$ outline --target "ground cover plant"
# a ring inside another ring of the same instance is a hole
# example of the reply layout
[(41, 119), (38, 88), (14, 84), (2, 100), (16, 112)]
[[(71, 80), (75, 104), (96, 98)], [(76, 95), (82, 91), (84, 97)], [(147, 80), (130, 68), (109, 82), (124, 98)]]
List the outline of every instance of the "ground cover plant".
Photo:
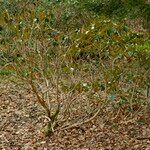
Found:
[[(112, 10), (108, 11), (109, 15), (104, 11), (99, 11), (99, 7), (104, 9), (107, 2), (102, 3), (87, 1), (82, 2), (69, 0), (63, 1), (48, 1), (44, 0), (38, 1), (21, 1), (1, 1), (0, 24), (0, 79), (1, 83), (0, 88), (0, 92), (2, 107), (0, 110), (2, 113), (0, 129), (3, 134), (1, 145), (3, 149), (22, 147), (23, 141), (21, 145), (10, 144), (6, 137), (7, 127), (11, 126), (7, 117), (9, 110), (17, 115), (22, 115), (18, 112), (28, 114), (28, 118), (31, 118), (31, 124), (35, 125), (39, 128), (29, 130), (31, 133), (36, 132), (35, 136), (42, 134), (42, 138), (49, 137), (48, 139), (55, 137), (54, 144), (47, 146), (45, 144), (42, 146), (53, 149), (61, 149), (61, 145), (57, 147), (58, 142), (55, 133), (61, 137), (65, 136), (62, 132), (77, 130), (83, 133), (88, 133), (87, 138), (91, 137), (88, 129), (91, 124), (90, 129), (96, 134), (99, 132), (104, 133), (111, 132), (113, 136), (117, 135), (123, 128), (129, 137), (124, 139), (123, 143), (117, 144), (116, 148), (119, 149), (123, 148), (130, 149), (133, 145), (133, 149), (140, 148), (142, 143), (137, 142), (145, 140), (142, 148), (148, 148), (150, 116), (150, 72), (149, 68), (150, 64), (150, 52), (149, 29), (144, 29), (140, 32), (130, 27), (126, 19), (122, 19), (126, 13), (130, 10), (131, 4), (126, 8), (123, 14), (119, 13), (122, 9), (111, 14)], [(99, 145), (91, 147), (83, 140), (86, 144), (78, 147), (74, 147), (78, 142), (73, 146), (69, 148), (69, 144), (63, 145), (63, 149), (73, 149), (92, 148), (96, 149), (103, 148), (113, 149), (113, 144), (102, 140), (105, 136), (98, 140)], [(144, 8), (143, 19), (147, 15), (148, 11), (147, 7), (149, 6), (147, 2), (141, 1), (136, 9)], [(22, 106), (19, 111), (13, 112), (11, 104), (15, 104), (15, 101)], [(17, 119), (18, 127), (16, 132), (21, 134), (20, 128), (21, 120)], [(39, 146), (30, 143), (30, 148), (36, 148)], [(13, 92), (16, 93), (16, 100), (13, 102)], [(27, 109), (34, 109), (29, 112), (23, 112)], [(116, 8), (115, 4), (114, 7), (107, 7), (112, 9)], [(120, 134), (117, 138), (121, 139)], [(95, 9), (96, 12), (90, 11)], [(69, 133), (67, 136), (72, 137)], [(113, 1), (109, 5), (113, 5)], [(83, 135), (80, 139), (84, 139)], [(136, 127), (137, 131), (133, 129)], [(110, 135), (110, 141), (112, 140)], [(36, 122), (33, 121), (40, 120)]]

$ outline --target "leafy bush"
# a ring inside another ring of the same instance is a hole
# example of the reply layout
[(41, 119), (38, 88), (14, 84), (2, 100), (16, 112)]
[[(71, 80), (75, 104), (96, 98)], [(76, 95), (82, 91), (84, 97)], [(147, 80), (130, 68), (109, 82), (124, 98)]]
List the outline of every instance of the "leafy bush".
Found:
[[(150, 86), (149, 75), (149, 63), (150, 59), (148, 37), (143, 33), (138, 33), (134, 32), (123, 22), (115, 22), (105, 17), (96, 16), (86, 12), (80, 11), (79, 2), (67, 0), (64, 3), (60, 1), (52, 1), (43, 0), (39, 1), (14, 1), (10, 5), (9, 1), (5, 1), (1, 2), (0, 35), (0, 41), (1, 51), (0, 56), (3, 68), (0, 74), (10, 74), (4, 70), (9, 68), (16, 76), (29, 85), (38, 102), (44, 109), (48, 119), (48, 123), (46, 127), (46, 135), (50, 135), (57, 126), (57, 120), (60, 114), (67, 118), (69, 113), (76, 114), (76, 110), (81, 110), (80, 113), (84, 115), (87, 113), (91, 114), (98, 108), (97, 114), (101, 109), (100, 105), (109, 107), (105, 111), (114, 111), (116, 114), (119, 106), (123, 116), (134, 113), (139, 107), (143, 105), (146, 96), (145, 89)], [(117, 15), (119, 11), (127, 12), (122, 1), (118, 1), (111, 7), (113, 1), (102, 1), (81, 1), (83, 7), (98, 11), (100, 6), (104, 14), (111, 15)], [(67, 114), (64, 112), (70, 112)]]

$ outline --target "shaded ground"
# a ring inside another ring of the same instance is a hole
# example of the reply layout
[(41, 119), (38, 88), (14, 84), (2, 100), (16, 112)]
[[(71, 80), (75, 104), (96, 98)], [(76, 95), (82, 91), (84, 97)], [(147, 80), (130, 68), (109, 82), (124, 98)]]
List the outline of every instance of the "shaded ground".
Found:
[[(148, 137), (150, 134), (150, 120), (147, 116), (147, 122), (137, 122), (137, 119), (129, 120), (128, 122), (112, 124), (109, 121), (104, 123), (100, 115), (90, 122), (79, 127), (61, 131), (57, 130), (51, 137), (46, 137), (42, 134), (41, 129), (45, 121), (43, 110), (36, 104), (34, 98), (28, 89), (24, 90), (12, 84), (6, 85), (8, 84), (1, 83), (0, 86), (0, 150), (33, 150), (31, 149), (40, 150), (150, 150), (150, 139), (136, 139), (139, 137)], [(58, 128), (61, 127), (62, 123), (60, 123)]]

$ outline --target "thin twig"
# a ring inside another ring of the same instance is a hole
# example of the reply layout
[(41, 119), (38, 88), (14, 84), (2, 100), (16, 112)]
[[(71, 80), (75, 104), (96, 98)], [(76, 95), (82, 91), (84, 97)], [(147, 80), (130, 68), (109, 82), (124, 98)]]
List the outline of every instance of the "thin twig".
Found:
[(70, 129), (75, 127), (80, 126), (83, 124), (87, 123), (93, 120), (99, 113), (102, 107), (99, 107), (99, 108), (95, 114), (93, 114), (95, 115), (90, 118), (84, 121), (75, 123), (69, 126), (65, 127), (65, 126), (60, 129), (57, 130), (65, 130)]
[(150, 137), (138, 137), (137, 140), (150, 140)]

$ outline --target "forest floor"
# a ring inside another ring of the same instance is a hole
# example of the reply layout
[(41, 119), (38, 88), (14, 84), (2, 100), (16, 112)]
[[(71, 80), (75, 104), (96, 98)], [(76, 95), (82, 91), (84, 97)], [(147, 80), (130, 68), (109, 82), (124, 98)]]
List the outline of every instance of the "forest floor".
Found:
[(59, 130), (59, 127), (64, 124), (60, 122), (58, 128), (51, 137), (45, 137), (41, 130), (43, 126), (44, 119), (44, 115), (43, 111), (36, 102), (34, 97), (28, 89), (23, 89), (11, 83), (9, 84), (0, 83), (0, 150), (150, 150), (150, 138), (148, 137), (150, 134), (150, 118), (143, 115), (146, 121), (142, 123), (137, 122), (137, 118), (134, 118), (125, 122), (119, 122), (115, 125), (108, 122), (102, 123), (102, 119), (100, 115), (98, 116), (90, 122), (84, 124), (80, 127), (73, 128), (66, 130)]

